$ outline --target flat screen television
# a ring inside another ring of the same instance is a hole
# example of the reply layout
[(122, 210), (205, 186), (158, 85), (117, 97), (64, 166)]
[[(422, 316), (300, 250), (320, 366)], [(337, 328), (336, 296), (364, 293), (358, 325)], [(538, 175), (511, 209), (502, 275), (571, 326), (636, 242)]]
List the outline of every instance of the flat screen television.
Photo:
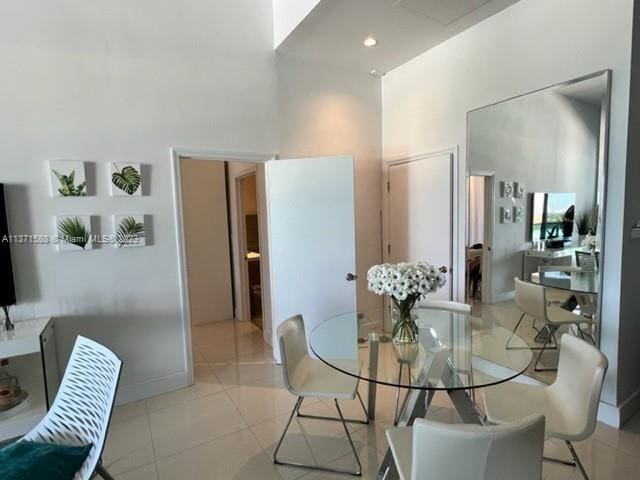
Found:
[(575, 193), (556, 193), (540, 192), (533, 194), (533, 210), (531, 218), (531, 237), (533, 241), (560, 240), (570, 239), (573, 235), (576, 197)]
[[(8, 306), (16, 303), (16, 298), (10, 247), (8, 226), (5, 200), (4, 185), (0, 183), (0, 307)], [(0, 317), (0, 322), (3, 320)]]

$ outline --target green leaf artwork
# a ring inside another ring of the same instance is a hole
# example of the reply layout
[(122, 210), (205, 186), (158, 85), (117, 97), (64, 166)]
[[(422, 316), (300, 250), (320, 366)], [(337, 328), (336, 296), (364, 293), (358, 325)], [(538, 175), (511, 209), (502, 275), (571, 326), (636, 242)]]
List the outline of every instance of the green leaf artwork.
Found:
[(117, 247), (124, 247), (145, 246), (145, 231), (143, 217), (141, 216), (137, 216), (128, 215), (123, 217), (116, 217), (117, 225), (116, 236)]
[(90, 238), (90, 230), (87, 226), (82, 218), (77, 216), (70, 217), (63, 217), (59, 218), (57, 223), (58, 229), (58, 234), (61, 240), (68, 244), (73, 245), (84, 250), (87, 248)]
[(68, 175), (60, 173), (54, 169), (53, 172), (59, 182), (59, 186), (56, 191), (62, 196), (66, 197), (73, 196), (86, 196), (86, 181), (83, 181), (77, 185), (75, 185), (75, 170), (72, 170)]
[(115, 188), (112, 192), (117, 195), (119, 192), (123, 192), (129, 195), (140, 195), (141, 184), (142, 182), (139, 166), (125, 165), (120, 168), (120, 164), (113, 164), (112, 175), (112, 183)]

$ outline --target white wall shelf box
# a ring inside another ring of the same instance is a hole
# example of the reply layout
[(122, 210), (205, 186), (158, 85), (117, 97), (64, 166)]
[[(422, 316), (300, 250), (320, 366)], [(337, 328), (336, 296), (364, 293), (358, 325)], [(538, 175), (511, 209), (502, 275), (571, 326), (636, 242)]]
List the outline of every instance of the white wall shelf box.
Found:
[(2, 417), (0, 421), (0, 441), (8, 440), (22, 435), (35, 426), (46, 413), (57, 392), (59, 382), (54, 325), (51, 317), (14, 321), (15, 330), (8, 332), (0, 328), (0, 358), (6, 358), (10, 360), (9, 371), (18, 377), (22, 389), (28, 392), (27, 404), (14, 415)]

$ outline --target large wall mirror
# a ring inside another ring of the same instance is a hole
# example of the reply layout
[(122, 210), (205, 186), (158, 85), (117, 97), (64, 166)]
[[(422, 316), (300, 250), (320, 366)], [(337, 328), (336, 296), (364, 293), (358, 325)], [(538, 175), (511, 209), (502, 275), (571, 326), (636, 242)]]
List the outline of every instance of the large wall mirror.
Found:
[[(609, 105), (610, 71), (603, 71), (468, 112), (467, 118), (468, 218), (466, 240), (466, 298), (480, 314), (496, 317), (511, 327), (515, 325), (522, 313), (516, 304), (515, 278), (543, 286), (548, 307), (585, 319), (579, 332), (576, 325), (568, 326), (576, 334), (598, 343), (600, 275), (603, 259), (602, 248)], [(532, 319), (525, 320), (517, 333), (533, 343), (546, 340), (532, 329)], [(538, 319), (538, 330), (545, 325)]]

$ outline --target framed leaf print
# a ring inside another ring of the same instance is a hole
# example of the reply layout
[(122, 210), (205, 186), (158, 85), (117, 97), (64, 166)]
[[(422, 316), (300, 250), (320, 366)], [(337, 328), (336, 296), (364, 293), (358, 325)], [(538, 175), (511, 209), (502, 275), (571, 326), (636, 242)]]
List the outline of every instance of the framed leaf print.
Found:
[(113, 196), (142, 196), (142, 186), (141, 165), (139, 164), (123, 163), (111, 163), (111, 191)]
[(136, 214), (119, 214), (114, 216), (115, 237), (116, 247), (121, 248), (144, 247), (146, 244), (144, 215)]
[(57, 247), (58, 251), (83, 251), (92, 249), (91, 226), (91, 217), (87, 215), (64, 215), (56, 217), (56, 229)]
[(50, 162), (50, 175), (52, 194), (55, 197), (78, 197), (87, 196), (87, 188), (85, 168), (85, 162), (81, 161), (65, 160), (54, 160)]

